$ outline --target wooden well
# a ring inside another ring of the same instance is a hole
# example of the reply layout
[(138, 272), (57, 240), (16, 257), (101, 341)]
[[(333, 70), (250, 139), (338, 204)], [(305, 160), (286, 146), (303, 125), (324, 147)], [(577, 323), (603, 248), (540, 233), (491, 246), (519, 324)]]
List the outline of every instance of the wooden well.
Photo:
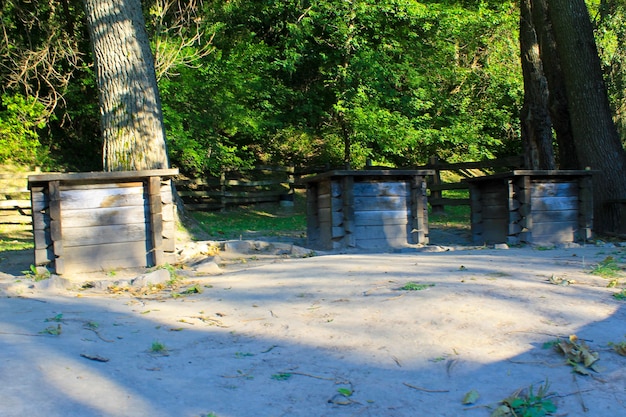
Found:
[(426, 176), (434, 174), (433, 170), (335, 170), (304, 179), (307, 186), (307, 238), (310, 247), (325, 250), (345, 248), (380, 249), (401, 248), (413, 244), (428, 244), (428, 226)]
[(472, 238), (475, 244), (507, 243), (512, 244), (524, 243), (549, 244), (583, 241), (591, 237), (593, 221), (592, 171), (564, 170), (534, 171), (526, 170), (517, 170), (506, 173), (467, 179), (470, 189)]
[(55, 173), (28, 176), (31, 194), (33, 229), (35, 245), (35, 266), (47, 266), (52, 271), (58, 274), (115, 270), (124, 268), (156, 266), (175, 262), (175, 207), (172, 196), (171, 177), (178, 174), (178, 169), (115, 172)]

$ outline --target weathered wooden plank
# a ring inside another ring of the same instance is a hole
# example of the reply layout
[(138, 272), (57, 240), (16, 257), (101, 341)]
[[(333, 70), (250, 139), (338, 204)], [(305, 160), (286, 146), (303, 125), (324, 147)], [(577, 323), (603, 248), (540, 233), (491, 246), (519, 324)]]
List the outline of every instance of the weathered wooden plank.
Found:
[(79, 246), (98, 245), (110, 243), (145, 241), (149, 227), (144, 221), (143, 223), (103, 226), (69, 228), (63, 227), (64, 245), (66, 248)]
[(76, 183), (67, 184), (61, 181), (60, 186), (61, 191), (81, 191), (104, 190), (124, 188), (143, 188), (143, 183), (138, 181), (128, 182), (102, 182), (86, 183), (82, 184), (80, 183), (76, 184)]
[(32, 213), (33, 230), (42, 230), (49, 229), (50, 227), (50, 217), (45, 212), (41, 212), (37, 211)]
[[(557, 236), (565, 236), (569, 240), (564, 240), (570, 242), (574, 240), (574, 233), (577, 227), (576, 223), (568, 222), (551, 222), (549, 223), (533, 223), (532, 233), (533, 241), (539, 236), (555, 236), (555, 239)], [(564, 241), (560, 237), (558, 241)]]
[(532, 181), (531, 192), (531, 198), (554, 197), (577, 197), (578, 193), (578, 185), (577, 181), (567, 182), (554, 182)]
[(577, 198), (571, 197), (543, 197), (541, 198), (532, 200), (532, 209), (533, 213), (537, 211), (547, 211), (570, 210), (577, 210), (579, 202)]
[(318, 222), (323, 222), (330, 223), (334, 225), (342, 223), (343, 216), (341, 212), (337, 211), (331, 211), (330, 208), (323, 208), (318, 211)]
[(389, 224), (394, 224), (403, 225), (409, 224), (409, 218), (410, 214), (408, 210), (403, 210), (401, 211), (355, 211), (355, 217), (354, 221), (356, 226), (381, 226)]
[(373, 239), (384, 239), (390, 242), (395, 241), (399, 238), (405, 243), (407, 243), (407, 224), (394, 224), (390, 225), (370, 226), (355, 226), (355, 232), (357, 236), (357, 241)]
[(333, 226), (331, 229), (331, 235), (332, 239), (340, 238), (345, 236), (346, 234), (344, 228), (340, 226)]
[(370, 197), (354, 196), (354, 202), (355, 210), (360, 211), (364, 211), (375, 210), (373, 211), (388, 210), (392, 211), (401, 210), (405, 210), (410, 207), (410, 203), (408, 200), (408, 196), (396, 197)]
[(61, 220), (61, 194), (59, 181), (50, 181), (48, 184), (48, 191), (50, 203), (48, 212), (50, 219), (50, 233), (52, 242), (52, 246), (54, 254), (55, 270), (58, 274), (63, 274), (65, 271), (65, 263), (63, 260), (64, 251), (63, 244), (63, 238)]
[(148, 205), (150, 209), (149, 216), (149, 237), (147, 240), (152, 254), (154, 265), (161, 265), (164, 263), (163, 256), (163, 230), (162, 211), (161, 188), (161, 182), (159, 177), (150, 177), (147, 182)]
[(34, 266), (45, 266), (49, 265), (53, 262), (55, 258), (52, 246), (47, 247), (46, 246), (42, 247), (37, 247), (34, 251)]
[(343, 244), (347, 247), (355, 247), (356, 243), (355, 228), (355, 212), (356, 208), (354, 207), (355, 189), (356, 184), (353, 176), (347, 176), (341, 178), (342, 202), (341, 210), (343, 219), (341, 225), (340, 225), (343, 230), (344, 235)]
[(101, 208), (131, 206), (139, 206), (144, 204), (144, 198), (143, 187), (114, 187), (116, 188), (96, 189), (87, 189), (69, 190), (61, 191), (62, 207), (63, 210), (80, 210), (92, 208)]
[(498, 205), (508, 205), (508, 198), (506, 193), (504, 192), (493, 193), (491, 192), (486, 193), (481, 191), (481, 196), (480, 201), (483, 206)]
[(171, 180), (164, 180), (166, 181), (161, 181), (161, 199), (163, 204), (166, 205), (170, 205), (174, 204), (172, 190), (172, 184)]
[(425, 244), (429, 243), (428, 216), (427, 191), (427, 184), (423, 177), (417, 176), (412, 178), (410, 185), (410, 206), (408, 236), (407, 237), (409, 243), (419, 244)]
[(488, 224), (483, 224), (483, 228), (480, 234), (474, 234), (474, 243), (479, 244), (485, 244), (503, 243), (507, 241), (508, 221), (504, 219), (493, 219)]
[(0, 209), (22, 208), (26, 208), (30, 209), (31, 205), (31, 201), (26, 199), (12, 199), (10, 200), (0, 200)]
[(491, 205), (489, 206), (483, 206), (481, 212), (483, 221), (486, 221), (488, 219), (504, 219), (508, 220), (509, 219), (507, 207), (506, 205)]
[(330, 195), (331, 193), (331, 181), (329, 180), (325, 180), (317, 184), (318, 191), (318, 195), (323, 195), (327, 194)]
[(320, 209), (331, 208), (331, 199), (330, 194), (319, 194), (317, 197), (317, 208)]
[(49, 247), (52, 243), (52, 241), (50, 237), (50, 234), (48, 230), (33, 230), (33, 238), (35, 245), (36, 248), (45, 248)]
[(172, 204), (164, 204), (162, 208), (162, 216), (163, 222), (168, 222), (175, 221), (175, 217), (176, 207)]
[(409, 194), (410, 187), (406, 182), (354, 182), (353, 191), (355, 196), (366, 197), (388, 197), (405, 196)]
[(579, 216), (578, 210), (560, 210), (558, 211), (554, 210), (552, 211), (533, 211), (531, 215), (533, 223), (564, 222), (568, 222), (577, 223)]
[(109, 271), (126, 268), (141, 266), (148, 266), (150, 262), (149, 256), (145, 241), (143, 242), (129, 242), (104, 244), (93, 246), (81, 246), (68, 248), (64, 257), (65, 263), (65, 273), (93, 272), (98, 271)]
[(367, 249), (397, 247), (401, 247), (405, 246), (409, 243), (406, 225), (389, 225), (385, 226), (357, 226), (355, 231), (356, 239), (356, 246), (360, 248)]
[(104, 172), (88, 172), (66, 173), (49, 173), (37, 175), (29, 175), (28, 179), (30, 184), (36, 184), (54, 181), (62, 181), (65, 183), (90, 183), (107, 182), (105, 183), (139, 180), (148, 177), (163, 177), (168, 178), (178, 174), (178, 169), (156, 169), (154, 170), (124, 171)]
[(13, 225), (27, 225), (32, 223), (32, 217), (30, 216), (19, 214), (0, 213), (0, 224)]
[(111, 225), (119, 225), (143, 222), (146, 220), (147, 205), (141, 206), (130, 206), (110, 208), (94, 208), (79, 210), (69, 210), (62, 212), (62, 221), (63, 227), (87, 227)]

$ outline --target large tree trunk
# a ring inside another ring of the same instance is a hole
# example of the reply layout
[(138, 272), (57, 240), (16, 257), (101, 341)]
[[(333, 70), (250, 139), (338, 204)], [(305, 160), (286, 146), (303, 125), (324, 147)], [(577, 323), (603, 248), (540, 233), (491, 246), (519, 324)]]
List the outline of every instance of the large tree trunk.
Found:
[(154, 61), (145, 27), (140, 0), (83, 0), (95, 58), (101, 113), (101, 127), (103, 135), (103, 167), (105, 171), (134, 170), (168, 168), (168, 162), (161, 106), (154, 67)]
[(578, 169), (579, 165), (573, 138), (565, 86), (551, 23), (548, 18), (548, 8), (546, 0), (530, 0), (533, 25), (535, 29), (539, 46), (542, 65), (549, 88), (549, 107), (550, 117), (556, 137), (558, 148), (558, 165), (560, 169)]
[(588, 167), (599, 172), (594, 178), (594, 225), (597, 232), (610, 232), (615, 223), (615, 214), (607, 203), (608, 200), (626, 197), (626, 156), (612, 118), (608, 98), (601, 71), (601, 65), (594, 39), (593, 30), (587, 8), (583, 0), (548, 0), (549, 18), (552, 24), (566, 89), (573, 136), (579, 162), (584, 167)]
[(547, 81), (544, 73), (536, 31), (532, 19), (532, 0), (522, 0), (520, 6), (520, 38), (521, 60), (524, 83), (524, 103), (521, 115), (521, 126), (522, 138), (525, 148), (525, 164), (528, 169), (539, 170), (551, 170), (556, 168), (553, 146), (552, 125), (549, 112), (549, 93)]

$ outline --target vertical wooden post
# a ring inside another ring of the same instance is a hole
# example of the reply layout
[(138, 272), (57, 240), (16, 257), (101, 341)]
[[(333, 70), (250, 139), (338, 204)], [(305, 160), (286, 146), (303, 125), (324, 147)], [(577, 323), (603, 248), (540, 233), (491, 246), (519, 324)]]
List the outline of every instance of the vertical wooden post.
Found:
[(226, 207), (226, 178), (225, 173), (223, 170), (220, 174), (220, 209), (222, 212), (225, 211)]
[[(438, 186), (442, 184), (440, 173), (440, 171), (437, 167), (438, 163), (438, 159), (435, 155), (429, 158), (429, 165), (428, 167), (434, 170), (433, 181), (433, 185)], [(433, 214), (439, 214), (444, 213), (445, 209), (444, 205), (431, 203)], [(431, 190), (431, 200), (442, 200), (442, 191), (439, 189)]]
[(65, 264), (63, 256), (64, 253), (63, 242), (61, 208), (61, 204), (60, 181), (50, 181), (48, 184), (50, 217), (50, 231), (54, 257), (55, 273), (62, 275), (65, 271)]
[(483, 236), (484, 232), (484, 226), (482, 212), (482, 194), (479, 186), (474, 183), (469, 183), (470, 197), (470, 206), (471, 212), (470, 216), (472, 236), (472, 243), (479, 245), (485, 244), (485, 240)]
[(410, 243), (425, 244), (429, 243), (427, 200), (427, 191), (426, 178), (422, 176), (418, 175), (413, 177), (410, 182), (410, 194), (412, 211), (411, 220)]
[(593, 218), (593, 198), (592, 179), (592, 175), (582, 175), (578, 182), (579, 188), (579, 234), (578, 238), (584, 241), (586, 241), (592, 238)]
[(519, 213), (521, 217), (521, 224), (524, 230), (520, 232), (520, 241), (523, 242), (532, 243), (532, 231), (533, 227), (532, 210), (532, 202), (531, 198), (532, 188), (532, 183), (530, 175), (522, 175), (518, 181), (519, 191), (517, 199), (519, 203)]
[(152, 176), (147, 179), (149, 216), (149, 240), (151, 243), (150, 251), (151, 249), (154, 266), (156, 266), (164, 264), (163, 241), (163, 227), (162, 210), (161, 187), (160, 177)]
[(317, 183), (307, 183), (306, 188), (307, 235), (308, 244), (314, 247), (318, 246), (320, 243), (320, 220), (319, 218), (320, 208), (318, 204), (318, 192), (319, 188)]

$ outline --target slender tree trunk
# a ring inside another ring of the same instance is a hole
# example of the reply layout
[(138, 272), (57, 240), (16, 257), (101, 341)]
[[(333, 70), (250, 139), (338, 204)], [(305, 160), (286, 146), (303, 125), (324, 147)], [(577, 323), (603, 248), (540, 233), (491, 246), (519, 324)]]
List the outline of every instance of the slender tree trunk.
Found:
[(570, 111), (573, 136), (578, 158), (583, 167), (589, 167), (600, 172), (594, 178), (594, 225), (597, 232), (610, 232), (615, 223), (615, 214), (606, 201), (626, 197), (626, 154), (622, 145), (612, 118), (606, 88), (603, 80), (600, 61), (594, 39), (593, 30), (587, 8), (583, 0), (548, 0), (549, 19), (552, 23), (559, 57), (567, 93), (568, 106)]
[(536, 170), (550, 170), (556, 168), (552, 139), (552, 125), (549, 113), (549, 91), (540, 55), (540, 50), (532, 17), (532, 0), (522, 0), (520, 6), (520, 37), (521, 59), (524, 82), (524, 104), (522, 109), (521, 120), (522, 139), (525, 146), (526, 168)]
[(168, 168), (168, 162), (161, 106), (154, 67), (154, 61), (145, 27), (140, 0), (83, 0), (95, 59), (101, 114), (101, 127), (103, 135), (103, 167), (105, 171), (134, 170)]

